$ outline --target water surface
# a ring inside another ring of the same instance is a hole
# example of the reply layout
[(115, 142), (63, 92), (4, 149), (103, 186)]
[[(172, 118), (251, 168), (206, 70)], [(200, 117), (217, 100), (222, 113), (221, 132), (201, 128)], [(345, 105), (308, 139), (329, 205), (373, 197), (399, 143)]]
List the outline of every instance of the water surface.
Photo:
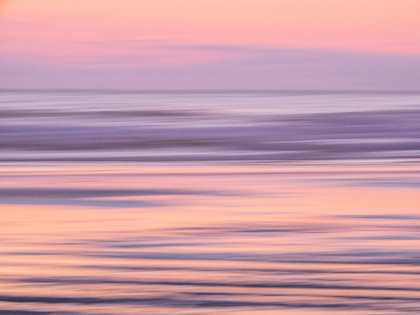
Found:
[(419, 314), (420, 305), (420, 94), (346, 93), (192, 93), (0, 92), (0, 314), (16, 315), (185, 314)]

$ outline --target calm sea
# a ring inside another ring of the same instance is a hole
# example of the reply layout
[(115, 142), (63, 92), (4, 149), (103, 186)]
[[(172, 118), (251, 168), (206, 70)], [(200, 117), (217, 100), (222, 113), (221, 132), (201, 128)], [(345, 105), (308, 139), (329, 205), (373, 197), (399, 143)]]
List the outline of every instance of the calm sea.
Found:
[(0, 315), (244, 314), (297, 315), (320, 314), (343, 315), (420, 314), (420, 94), (394, 93), (140, 93), (57, 92), (0, 92)]

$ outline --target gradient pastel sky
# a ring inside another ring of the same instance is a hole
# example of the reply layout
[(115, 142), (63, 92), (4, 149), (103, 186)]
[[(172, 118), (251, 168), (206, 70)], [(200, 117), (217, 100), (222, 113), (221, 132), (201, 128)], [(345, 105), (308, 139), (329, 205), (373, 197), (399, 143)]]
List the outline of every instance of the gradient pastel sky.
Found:
[(381, 90), (420, 89), (420, 0), (152, 0), (0, 0), (0, 88), (81, 89), (304, 89)]

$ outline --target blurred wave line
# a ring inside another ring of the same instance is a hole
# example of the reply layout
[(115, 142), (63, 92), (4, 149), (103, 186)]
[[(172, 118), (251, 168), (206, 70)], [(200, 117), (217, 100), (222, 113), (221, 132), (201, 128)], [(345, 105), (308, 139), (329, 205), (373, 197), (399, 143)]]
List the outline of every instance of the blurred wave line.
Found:
[(420, 313), (420, 163), (420, 94), (359, 94), (193, 93), (66, 93), (4, 92), (0, 94), (0, 294), (0, 314), (16, 315), (249, 314), (329, 314), (334, 315), (363, 314), (378, 315)]

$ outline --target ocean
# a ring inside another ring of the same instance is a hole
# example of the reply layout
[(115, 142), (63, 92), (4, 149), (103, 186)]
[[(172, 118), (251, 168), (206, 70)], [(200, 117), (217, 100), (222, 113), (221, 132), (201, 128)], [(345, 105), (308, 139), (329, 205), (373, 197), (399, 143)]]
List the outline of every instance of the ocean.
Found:
[(0, 314), (17, 315), (234, 314), (281, 314), (382, 315), (420, 313), (420, 93), (294, 92), (151, 92), (147, 93), (84, 91), (1, 91), (0, 100)]

